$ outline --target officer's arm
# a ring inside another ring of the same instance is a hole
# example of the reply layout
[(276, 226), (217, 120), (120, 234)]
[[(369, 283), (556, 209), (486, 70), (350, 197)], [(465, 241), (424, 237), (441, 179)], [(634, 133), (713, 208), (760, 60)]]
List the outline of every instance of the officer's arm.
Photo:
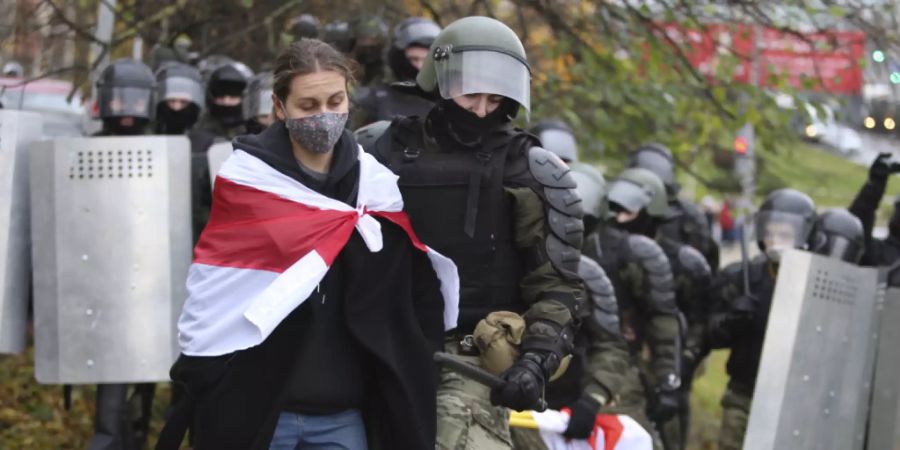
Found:
[(642, 293), (633, 297), (644, 303), (641, 308), (648, 316), (646, 335), (651, 351), (653, 372), (660, 381), (671, 375), (680, 375), (681, 345), (681, 326), (680, 315), (675, 298), (674, 283), (670, 262), (662, 250), (656, 242), (643, 236), (630, 235), (628, 247), (633, 256), (632, 261), (638, 266), (630, 269), (629, 286), (633, 289), (640, 289)]
[(853, 214), (859, 218), (863, 225), (865, 234), (867, 241), (867, 250), (869, 247), (869, 243), (874, 225), (877, 210), (885, 192), (887, 184), (887, 175), (870, 174), (866, 181), (856, 196), (848, 209)]
[(712, 237), (708, 221), (706, 216), (701, 209), (692, 203), (685, 203), (684, 209), (689, 216), (692, 227), (697, 229), (691, 230), (690, 234), (691, 238), (688, 244), (701, 252), (707, 262), (708, 266), (712, 269), (713, 273), (718, 269), (719, 259), (719, 247)]
[(703, 347), (705, 352), (712, 349), (731, 348), (736, 338), (734, 331), (725, 320), (730, 312), (732, 303), (743, 293), (739, 282), (740, 270), (740, 263), (727, 267), (714, 278), (710, 291), (709, 302), (711, 311), (707, 323), (706, 337)]
[(588, 289), (589, 311), (585, 317), (583, 326), (580, 332), (585, 334), (588, 344), (585, 357), (589, 378), (585, 387), (585, 392), (595, 397), (602, 397), (605, 403), (618, 397), (624, 382), (624, 378), (630, 366), (630, 356), (626, 342), (622, 335), (619, 320), (618, 304), (612, 284), (601, 267), (592, 261), (586, 264), (584, 256), (579, 271)]
[(686, 304), (682, 305), (682, 312), (686, 317), (688, 325), (685, 341), (685, 353), (692, 365), (696, 365), (703, 353), (703, 340), (706, 333), (710, 308), (709, 301), (709, 291), (712, 281), (712, 276), (710, 268), (705, 259), (696, 249), (684, 245), (679, 251), (679, 263), (684, 269), (686, 279), (681, 285), (682, 296)]
[(534, 146), (518, 161), (519, 165), (507, 168), (506, 191), (512, 200), (514, 236), (516, 244), (525, 261), (525, 273), (520, 282), (520, 296), (530, 307), (524, 315), (527, 327), (522, 342), (523, 351), (549, 352), (560, 358), (571, 352), (576, 317), (584, 307), (585, 294), (577, 272), (583, 235), (580, 201), (574, 191), (575, 183), (564, 163), (551, 153)]

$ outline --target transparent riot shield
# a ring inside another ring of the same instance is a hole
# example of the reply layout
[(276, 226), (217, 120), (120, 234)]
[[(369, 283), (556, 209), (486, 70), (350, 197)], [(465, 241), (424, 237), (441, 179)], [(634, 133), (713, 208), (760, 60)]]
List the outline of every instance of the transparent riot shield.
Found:
[(178, 352), (176, 322), (186, 295), (185, 284), (191, 253), (189, 141), (183, 137), (139, 136), (58, 139), (34, 145), (31, 160), (32, 230), (34, 249), (35, 375), (40, 383), (124, 383), (168, 380), (168, 372)]
[(233, 147), (232, 142), (219, 142), (211, 145), (207, 153), (210, 179), (212, 186), (214, 186), (216, 177), (222, 165), (231, 155), (233, 152)]
[(30, 266), (30, 254), (28, 174), (28, 152), (30, 143), (41, 138), (42, 130), (42, 117), (36, 113), (11, 110), (0, 110), (0, 353), (17, 353), (24, 350), (29, 292)]
[(878, 300), (878, 270), (870, 268), (863, 268), (832, 259), (800, 251), (789, 251), (783, 256), (774, 293), (744, 445), (745, 449), (775, 450), (790, 449), (862, 449), (874, 361), (875, 333), (875, 306)]
[(886, 291), (883, 304), (878, 314), (880, 318), (878, 346), (874, 377), (874, 388), (870, 413), (867, 446), (867, 450), (893, 450), (900, 449), (900, 289), (891, 288)]

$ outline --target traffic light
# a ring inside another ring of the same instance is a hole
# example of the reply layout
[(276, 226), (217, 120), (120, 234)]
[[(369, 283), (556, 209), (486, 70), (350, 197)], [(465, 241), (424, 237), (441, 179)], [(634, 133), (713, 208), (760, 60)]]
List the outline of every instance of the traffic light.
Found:
[(885, 55), (883, 51), (879, 50), (876, 50), (872, 52), (872, 60), (879, 63), (883, 62), (885, 59)]
[(734, 148), (735, 152), (742, 156), (746, 154), (749, 147), (748, 140), (743, 136), (737, 136), (734, 141)]

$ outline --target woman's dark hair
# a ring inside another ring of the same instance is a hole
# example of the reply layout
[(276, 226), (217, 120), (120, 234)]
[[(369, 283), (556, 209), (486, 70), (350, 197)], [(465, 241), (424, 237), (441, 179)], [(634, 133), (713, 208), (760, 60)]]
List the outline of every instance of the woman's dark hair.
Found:
[(276, 66), (273, 77), (273, 91), (278, 98), (283, 100), (288, 96), (292, 80), (296, 77), (320, 71), (333, 71), (342, 74), (349, 84), (355, 81), (353, 76), (354, 62), (326, 42), (316, 39), (304, 38), (291, 44), (289, 48), (279, 55), (276, 60)]

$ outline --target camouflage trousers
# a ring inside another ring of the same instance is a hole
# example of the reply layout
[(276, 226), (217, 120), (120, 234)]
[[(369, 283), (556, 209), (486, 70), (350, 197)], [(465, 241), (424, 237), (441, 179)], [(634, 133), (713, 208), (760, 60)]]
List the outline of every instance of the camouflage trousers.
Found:
[[(440, 384), (437, 393), (437, 450), (509, 450), (513, 448), (509, 428), (509, 414), (506, 408), (493, 406), (490, 402), (489, 388), (451, 370), (442, 367)], [(458, 356), (473, 364), (480, 365), (480, 357)], [(455, 343), (448, 343), (447, 352), (456, 353)]]
[(751, 396), (741, 392), (736, 391), (729, 387), (726, 391), (721, 402), (723, 410), (721, 426), (719, 438), (719, 450), (742, 450), (744, 438), (746, 431), (750, 407), (752, 400)]

